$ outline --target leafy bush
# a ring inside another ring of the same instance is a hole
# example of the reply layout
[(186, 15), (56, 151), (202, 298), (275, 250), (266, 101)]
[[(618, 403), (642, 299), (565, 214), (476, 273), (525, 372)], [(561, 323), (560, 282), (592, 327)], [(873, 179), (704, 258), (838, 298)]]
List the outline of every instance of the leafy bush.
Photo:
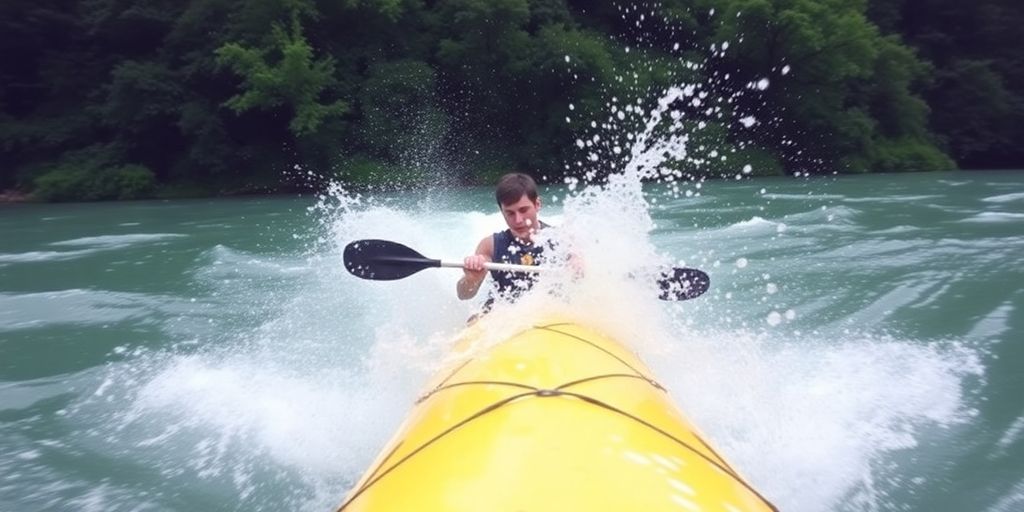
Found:
[(950, 170), (956, 169), (956, 163), (933, 144), (917, 139), (902, 139), (878, 141), (872, 149), (871, 171), (892, 172)]
[(90, 201), (120, 199), (139, 199), (152, 196), (155, 186), (155, 178), (153, 172), (141, 165), (126, 165), (118, 167), (91, 168), (87, 167), (77, 167), (72, 164), (65, 163), (35, 179), (33, 193), (36, 198), (46, 201)]

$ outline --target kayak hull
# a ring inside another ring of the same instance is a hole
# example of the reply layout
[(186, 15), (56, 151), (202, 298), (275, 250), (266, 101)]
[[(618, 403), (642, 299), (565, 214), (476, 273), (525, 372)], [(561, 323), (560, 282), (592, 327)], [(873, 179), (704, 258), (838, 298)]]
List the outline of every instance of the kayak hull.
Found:
[(705, 440), (679, 410), (643, 363), (625, 346), (582, 326), (570, 323), (550, 323), (537, 325), (490, 347), (477, 347), (476, 329), (472, 328), (457, 342), (454, 363), (440, 372), (394, 437), (338, 509), (349, 511), (415, 511), (716, 510), (775, 510)]

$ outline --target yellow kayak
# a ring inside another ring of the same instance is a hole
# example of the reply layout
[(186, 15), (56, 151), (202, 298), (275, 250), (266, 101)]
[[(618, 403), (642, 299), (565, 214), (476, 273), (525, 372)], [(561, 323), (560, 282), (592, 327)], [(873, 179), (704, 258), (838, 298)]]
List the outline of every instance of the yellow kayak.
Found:
[(629, 511), (764, 511), (777, 510), (723, 459), (684, 416), (636, 355), (618, 342), (574, 323), (542, 323), (485, 348), (477, 345), (480, 329), (472, 327), (456, 342), (454, 364), (440, 372), (401, 427), (340, 506), (340, 511)]

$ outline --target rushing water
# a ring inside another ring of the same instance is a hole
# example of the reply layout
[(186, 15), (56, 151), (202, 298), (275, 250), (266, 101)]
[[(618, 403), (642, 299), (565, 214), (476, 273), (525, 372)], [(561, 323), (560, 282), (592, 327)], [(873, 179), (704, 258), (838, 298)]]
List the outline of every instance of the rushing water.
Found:
[[(401, 241), (432, 257), (459, 259), (502, 223), (486, 188), (396, 194), (360, 201), (350, 196), (99, 204), (0, 205), (0, 510), (324, 510), (336, 505), (400, 421), (427, 376), (476, 303), (455, 300), (456, 271), (434, 269), (390, 283), (359, 281), (342, 271), (339, 247), (350, 239), (372, 237)], [(954, 173), (705, 182), (690, 198), (662, 186), (645, 186), (647, 208), (637, 217), (593, 196), (584, 208), (563, 187), (547, 189), (541, 216), (575, 234), (588, 267), (586, 276), (560, 303), (636, 345), (682, 407), (740, 470), (783, 510), (1021, 510), (1024, 506), (1024, 373), (1024, 175), (1017, 173)], [(636, 269), (637, 259), (681, 262), (709, 271), (713, 289), (701, 299), (679, 303), (659, 302), (612, 270)]]

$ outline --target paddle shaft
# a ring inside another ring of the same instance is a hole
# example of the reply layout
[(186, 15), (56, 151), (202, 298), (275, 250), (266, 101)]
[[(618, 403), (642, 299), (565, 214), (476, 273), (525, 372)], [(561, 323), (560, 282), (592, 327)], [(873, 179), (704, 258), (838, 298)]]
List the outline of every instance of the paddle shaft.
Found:
[[(483, 267), (487, 270), (515, 272), (522, 272), (539, 273), (544, 271), (544, 267), (527, 265), (506, 264), (502, 263), (485, 262)], [(444, 261), (439, 261), (439, 267), (446, 268), (464, 268), (464, 264), (460, 262)]]

